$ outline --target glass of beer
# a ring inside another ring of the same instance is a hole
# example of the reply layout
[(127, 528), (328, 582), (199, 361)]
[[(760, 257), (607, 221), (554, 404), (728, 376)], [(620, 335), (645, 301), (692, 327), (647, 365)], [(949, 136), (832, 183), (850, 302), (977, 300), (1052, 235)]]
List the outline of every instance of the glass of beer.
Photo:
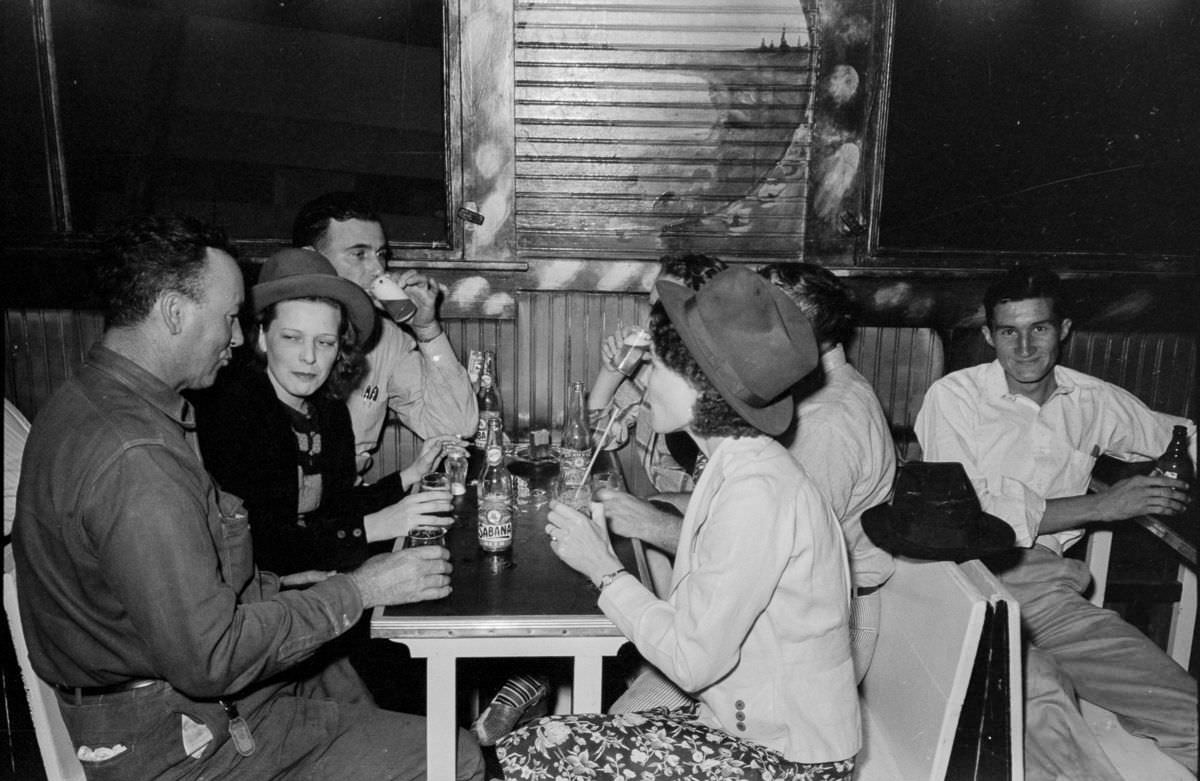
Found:
[(431, 472), (422, 476), (420, 483), (420, 492), (437, 491), (451, 492), (451, 481), (449, 475), (439, 472)]
[(410, 548), (432, 545), (445, 546), (445, 541), (446, 531), (445, 527), (429, 526), (419, 526), (413, 528), (406, 537), (406, 543), (405, 547)]
[(624, 336), (620, 352), (615, 363), (615, 367), (618, 372), (627, 376), (632, 376), (644, 358), (651, 343), (651, 337), (649, 332), (645, 327), (638, 326), (633, 328)]
[[(418, 547), (426, 545), (444, 545), (447, 528), (442, 526), (420, 525), (410, 530), (406, 538), (406, 547)], [(450, 492), (450, 479), (448, 475), (438, 472), (431, 472), (422, 476), (419, 485), (419, 492), (439, 491)], [(453, 512), (437, 513), (449, 517)]]
[(396, 322), (401, 323), (408, 321), (416, 313), (417, 307), (404, 291), (403, 287), (387, 274), (383, 274), (373, 280), (370, 286), (370, 292)]

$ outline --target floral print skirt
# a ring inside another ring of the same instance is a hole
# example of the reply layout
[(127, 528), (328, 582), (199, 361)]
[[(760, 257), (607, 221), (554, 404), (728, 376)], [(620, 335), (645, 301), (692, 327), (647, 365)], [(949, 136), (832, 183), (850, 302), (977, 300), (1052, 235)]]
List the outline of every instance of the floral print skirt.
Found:
[(854, 759), (811, 764), (788, 761), (779, 753), (695, 721), (699, 704), (693, 703), (683, 708), (670, 711), (663, 708), (625, 714), (587, 714), (546, 717), (532, 722), (509, 734), (496, 748), (507, 781), (564, 781), (570, 779), (620, 779), (624, 781), (655, 781), (659, 779), (752, 779), (764, 781), (851, 781)]

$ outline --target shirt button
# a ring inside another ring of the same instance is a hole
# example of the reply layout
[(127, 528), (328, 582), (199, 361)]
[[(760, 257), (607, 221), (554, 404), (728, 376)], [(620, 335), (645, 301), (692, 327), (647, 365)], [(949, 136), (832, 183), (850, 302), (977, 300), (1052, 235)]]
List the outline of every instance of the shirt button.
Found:
[(363, 533), (362, 529), (356, 528), (352, 531), (353, 536), (357, 538), (357, 537), (361, 537)]
[(744, 731), (746, 730), (746, 726), (744, 723), (740, 722), (736, 725), (737, 730), (745, 732)]
[(346, 535), (344, 530), (338, 530), (336, 534), (337, 538), (340, 539), (344, 539)]
[(740, 699), (734, 702), (736, 710), (742, 710), (746, 707), (744, 701)]

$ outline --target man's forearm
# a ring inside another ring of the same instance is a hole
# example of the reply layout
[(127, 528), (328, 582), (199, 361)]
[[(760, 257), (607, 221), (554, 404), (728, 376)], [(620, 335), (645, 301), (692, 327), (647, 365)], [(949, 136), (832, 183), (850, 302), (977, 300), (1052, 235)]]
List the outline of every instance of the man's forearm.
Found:
[[(653, 524), (647, 526), (646, 533), (642, 538), (645, 542), (673, 555), (677, 550), (682, 527), (682, 516), (686, 511), (691, 493), (663, 493), (651, 497), (651, 502), (656, 506), (657, 514)], [(675, 513), (661, 508), (664, 504), (675, 508)]]
[(677, 551), (682, 525), (682, 518), (660, 510), (652, 523), (646, 524), (643, 533), (638, 535), (644, 542), (672, 555)]
[(1044, 513), (1038, 527), (1038, 534), (1051, 534), (1076, 528), (1086, 523), (1108, 519), (1103, 517), (1098, 493), (1072, 497), (1066, 497), (1047, 500)]

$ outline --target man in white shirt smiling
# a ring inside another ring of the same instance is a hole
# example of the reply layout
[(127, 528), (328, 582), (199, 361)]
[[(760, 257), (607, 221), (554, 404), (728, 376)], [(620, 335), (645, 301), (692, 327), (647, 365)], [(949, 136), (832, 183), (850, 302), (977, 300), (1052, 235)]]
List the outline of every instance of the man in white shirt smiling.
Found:
[(1195, 427), (1191, 422), (1151, 410), (1131, 393), (1104, 381), (1058, 365), (1061, 346), (1071, 331), (1071, 320), (1063, 316), (1060, 279), (1051, 271), (1015, 269), (992, 285), (985, 294), (984, 338), (996, 349), (997, 360), (948, 374), (929, 389), (915, 427), (926, 461), (961, 461), (969, 474), (985, 511), (1006, 520), (1014, 529), (1018, 548), (992, 565), (1019, 603), (1026, 643), (1026, 778), (1120, 779), (1082, 721), (1074, 702), (1074, 694), (1114, 712), (1128, 731), (1154, 739), (1162, 750), (1195, 773), (1197, 764), (1197, 682), (1144, 635), (1110, 611), (1093, 606), (1081, 595), (1091, 579), (1084, 563), (1060, 555), (1083, 535), (1082, 526), (1088, 522), (1121, 520), (1145, 513), (1172, 514), (1185, 509), (1188, 484), (1161, 476), (1140, 476), (1120, 481), (1104, 492), (1087, 493), (1091, 470), (1100, 453), (1160, 453), (1166, 448), (1174, 425), (1187, 425), (1195, 458)]

